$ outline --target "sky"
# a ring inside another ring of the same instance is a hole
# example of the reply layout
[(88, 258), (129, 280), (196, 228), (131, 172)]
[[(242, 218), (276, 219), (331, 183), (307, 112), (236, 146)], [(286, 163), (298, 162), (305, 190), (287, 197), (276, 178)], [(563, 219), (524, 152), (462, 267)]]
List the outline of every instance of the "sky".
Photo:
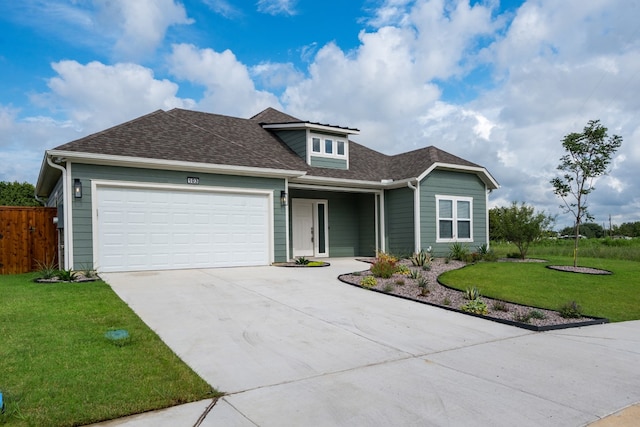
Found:
[(490, 196), (490, 208), (521, 201), (557, 218), (556, 229), (572, 224), (572, 216), (564, 213), (549, 181), (557, 175), (564, 135), (582, 131), (590, 120), (600, 120), (612, 135), (620, 135), (624, 141), (612, 160), (609, 175), (597, 179), (587, 204), (598, 225), (640, 221), (640, 14), (640, 0), (460, 0), (112, 0), (25, 0), (0, 2), (0, 180), (36, 183), (45, 150), (160, 109), (182, 108), (248, 118), (271, 106), (303, 120), (357, 128), (362, 132), (351, 139), (388, 155), (433, 145), (485, 167), (501, 185)]

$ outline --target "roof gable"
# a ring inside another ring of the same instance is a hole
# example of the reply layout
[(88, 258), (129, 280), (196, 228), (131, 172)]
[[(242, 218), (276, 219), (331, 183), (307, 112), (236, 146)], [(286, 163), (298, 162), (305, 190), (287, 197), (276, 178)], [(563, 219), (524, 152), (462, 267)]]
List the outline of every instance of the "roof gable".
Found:
[(301, 120), (270, 107), (259, 113), (249, 119), (262, 124), (275, 123), (281, 123), (302, 122)]

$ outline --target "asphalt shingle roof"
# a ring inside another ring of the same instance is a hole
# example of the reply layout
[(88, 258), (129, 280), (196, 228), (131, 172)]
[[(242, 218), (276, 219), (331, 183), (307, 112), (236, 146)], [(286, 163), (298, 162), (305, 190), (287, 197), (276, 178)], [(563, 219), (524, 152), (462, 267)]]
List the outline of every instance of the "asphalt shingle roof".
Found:
[(250, 119), (245, 119), (215, 114), (179, 109), (174, 109), (167, 112), (160, 110), (83, 138), (59, 146), (54, 150), (200, 163), (299, 171), (306, 171), (309, 176), (369, 181), (379, 181), (383, 179), (399, 180), (418, 176), (436, 162), (475, 167), (479, 166), (432, 146), (393, 156), (386, 155), (351, 141), (349, 143), (349, 170), (311, 167), (274, 134), (260, 126), (266, 123), (307, 123), (272, 108), (268, 108)]

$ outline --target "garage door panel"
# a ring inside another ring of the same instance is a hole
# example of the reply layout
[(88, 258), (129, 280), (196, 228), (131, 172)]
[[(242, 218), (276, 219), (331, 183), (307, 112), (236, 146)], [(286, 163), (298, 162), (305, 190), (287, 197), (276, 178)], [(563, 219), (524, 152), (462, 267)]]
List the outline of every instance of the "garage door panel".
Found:
[(183, 191), (176, 190), (136, 189), (99, 186), (97, 191), (98, 197), (98, 267), (103, 271), (115, 271), (259, 265), (267, 265), (269, 261), (269, 203), (266, 195)]

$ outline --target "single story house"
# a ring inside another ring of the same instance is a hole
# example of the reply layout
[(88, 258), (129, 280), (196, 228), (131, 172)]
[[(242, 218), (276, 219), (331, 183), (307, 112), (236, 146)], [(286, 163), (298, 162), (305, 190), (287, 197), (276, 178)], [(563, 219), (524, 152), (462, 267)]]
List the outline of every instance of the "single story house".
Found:
[(301, 257), (373, 256), (378, 251), (407, 254), (431, 247), (435, 255), (446, 255), (452, 242), (464, 242), (472, 249), (488, 241), (488, 194), (499, 185), (485, 168), (432, 146), (392, 156), (382, 154), (350, 140), (358, 129), (300, 120), (270, 107), (249, 119), (178, 109), (158, 111), (46, 151), (36, 186), (36, 195), (58, 209), (61, 265), (68, 269), (92, 268), (104, 272), (265, 265)]

